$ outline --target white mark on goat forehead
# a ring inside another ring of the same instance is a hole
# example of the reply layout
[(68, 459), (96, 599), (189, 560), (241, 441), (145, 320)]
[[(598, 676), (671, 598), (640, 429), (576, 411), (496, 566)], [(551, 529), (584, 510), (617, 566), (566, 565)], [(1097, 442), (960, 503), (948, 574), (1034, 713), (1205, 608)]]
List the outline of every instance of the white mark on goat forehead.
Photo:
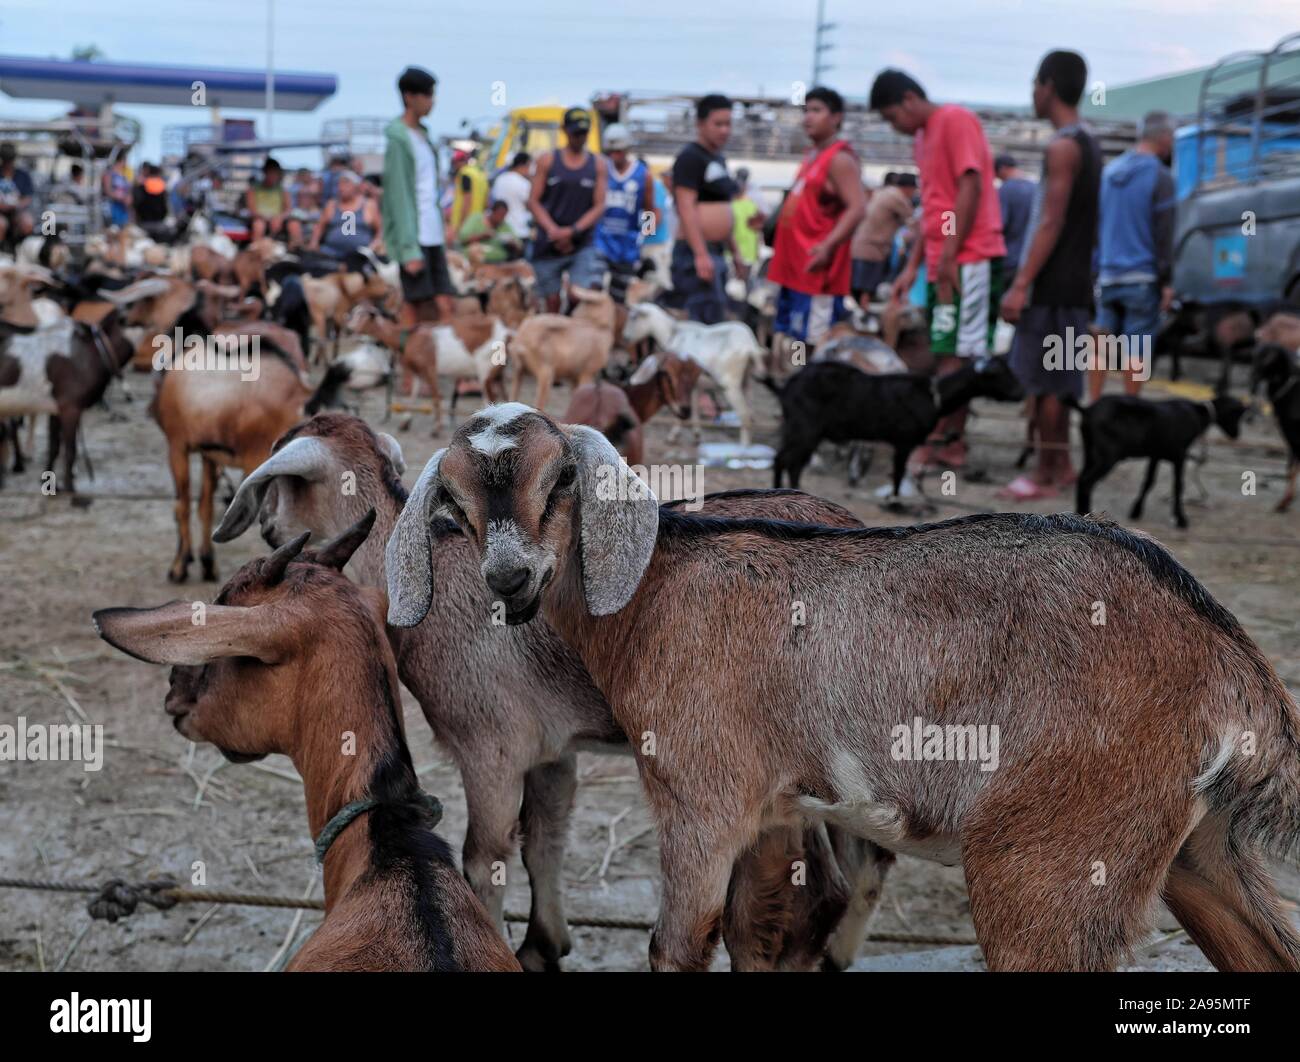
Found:
[(467, 436), (467, 440), (473, 449), (488, 456), (494, 456), (503, 451), (517, 446), (517, 431), (506, 431), (512, 424), (524, 415), (537, 412), (530, 407), (518, 402), (509, 402), (489, 406), (476, 414), (470, 426), (478, 429)]

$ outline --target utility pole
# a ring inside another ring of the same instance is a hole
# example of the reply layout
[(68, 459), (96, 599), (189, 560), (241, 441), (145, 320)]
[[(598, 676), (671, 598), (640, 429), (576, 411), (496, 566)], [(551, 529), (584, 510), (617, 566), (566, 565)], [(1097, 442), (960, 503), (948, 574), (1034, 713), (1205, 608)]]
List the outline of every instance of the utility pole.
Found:
[(269, 140), (273, 133), (273, 118), (275, 102), (274, 79), (274, 0), (267, 0), (268, 7), (267, 26), (266, 104), (266, 135)]
[(831, 31), (837, 28), (837, 24), (825, 21), (825, 0), (818, 0), (817, 19), (815, 28), (812, 82), (813, 86), (821, 84), (823, 74), (833, 68), (830, 64), (825, 62), (823, 58), (824, 53), (828, 52), (835, 46), (826, 39)]

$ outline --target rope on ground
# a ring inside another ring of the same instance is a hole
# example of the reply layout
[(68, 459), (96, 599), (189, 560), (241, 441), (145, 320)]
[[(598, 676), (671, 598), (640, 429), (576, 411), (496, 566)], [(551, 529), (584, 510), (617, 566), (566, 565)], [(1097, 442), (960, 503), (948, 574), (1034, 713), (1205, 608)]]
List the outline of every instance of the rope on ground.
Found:
[[(101, 886), (86, 883), (0, 877), (0, 887), (42, 891), (89, 894), (94, 896), (87, 906), (92, 918), (114, 922), (135, 912), (143, 904), (162, 911), (184, 903), (223, 904), (306, 910), (324, 910), (323, 900), (198, 889), (182, 888), (171, 877), (161, 877), (134, 884), (118, 879), (109, 880)], [(869, 942), (943, 946), (976, 945), (976, 939), (966, 936), (895, 933), (868, 933), (865, 939)], [(595, 916), (570, 916), (567, 920), (571, 926), (615, 930), (649, 931), (654, 928), (654, 920)], [(519, 912), (507, 911), (504, 917), (509, 922), (528, 923), (529, 915)]]

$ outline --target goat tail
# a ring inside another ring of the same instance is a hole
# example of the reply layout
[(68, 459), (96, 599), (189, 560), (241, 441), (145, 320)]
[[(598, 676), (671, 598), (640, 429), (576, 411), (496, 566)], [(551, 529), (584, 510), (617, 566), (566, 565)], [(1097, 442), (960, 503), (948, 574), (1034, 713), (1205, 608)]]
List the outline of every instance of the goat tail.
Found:
[(323, 409), (338, 408), (341, 404), (340, 392), (351, 376), (352, 370), (350, 365), (341, 360), (330, 365), (319, 386), (304, 406), (304, 411), (307, 416), (311, 416)]

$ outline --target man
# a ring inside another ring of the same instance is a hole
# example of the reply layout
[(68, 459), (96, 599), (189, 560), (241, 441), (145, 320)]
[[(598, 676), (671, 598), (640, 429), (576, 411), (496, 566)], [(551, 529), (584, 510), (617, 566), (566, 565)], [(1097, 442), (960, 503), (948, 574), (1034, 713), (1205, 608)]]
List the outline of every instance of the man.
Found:
[[(1170, 285), (1173, 245), (1175, 186), (1167, 165), (1173, 150), (1174, 124), (1167, 113), (1153, 110), (1142, 119), (1137, 147), (1111, 161), (1102, 172), (1100, 195), (1098, 331), (1107, 335), (1126, 336), (1130, 359), (1151, 356), (1162, 313), (1169, 309), (1174, 293)], [(1095, 400), (1101, 392), (1107, 367), (1098, 364), (1089, 378), (1090, 399)], [(1125, 391), (1130, 394), (1139, 394), (1144, 371), (1132, 371), (1125, 376)]]
[(741, 263), (752, 278), (760, 263), (762, 240), (762, 230), (766, 217), (758, 204), (749, 194), (749, 169), (742, 167), (736, 171), (737, 192), (732, 204), (734, 222), (733, 241)]
[(0, 243), (8, 239), (14, 244), (32, 233), (33, 225), (30, 210), (34, 192), (33, 182), (28, 171), (16, 165), (17, 151), (12, 143), (2, 143), (0, 147)]
[(451, 317), (455, 292), (446, 263), (443, 221), (440, 209), (437, 154), (421, 121), (433, 108), (436, 79), (427, 70), (410, 66), (400, 74), (397, 85), (404, 112), (385, 128), (386, 147), (382, 186), (381, 210), (384, 244), (390, 259), (401, 263), (401, 280), (404, 302), (404, 323), (408, 328), (418, 321)]
[(450, 228), (453, 235), (452, 243), (459, 243), (459, 229), (469, 217), (482, 212), (487, 207), (488, 187), (487, 177), (476, 164), (472, 152), (458, 150), (453, 153), (451, 170), (454, 190), (450, 218)]
[(850, 238), (867, 210), (859, 161), (840, 133), (844, 110), (844, 99), (834, 89), (818, 86), (806, 93), (802, 128), (812, 143), (785, 198), (776, 225), (773, 257), (768, 267), (768, 279), (779, 286), (774, 331), (811, 348), (821, 342), (830, 327), (844, 316), (843, 298), (849, 293), (851, 276)]
[(326, 170), (321, 179), (320, 198), (322, 205), (338, 198), (339, 194), (338, 184), (340, 177), (345, 171), (352, 172), (352, 159), (345, 151), (330, 156)]
[(1004, 267), (1007, 274), (1013, 274), (1018, 267), (1022, 256), (1025, 238), (1029, 228), (1033, 203), (1037, 183), (1025, 177), (1013, 156), (1004, 153), (995, 160), (995, 174), (1000, 182), (998, 193), (1003, 225), (1003, 235), (1007, 250)]
[(855, 300), (864, 310), (888, 275), (890, 258), (898, 232), (911, 218), (914, 212), (913, 197), (916, 193), (917, 183), (915, 175), (908, 173), (888, 172), (881, 188), (874, 191), (867, 202), (865, 215), (855, 229), (850, 245), (851, 263), (851, 290)]
[(154, 240), (164, 240), (170, 236), (169, 207), (166, 184), (160, 168), (155, 164), (146, 162), (141, 167), (139, 182), (133, 187), (132, 206), (134, 222)]
[[(927, 268), (926, 304), (931, 346), (940, 376), (958, 370), (963, 359), (985, 357), (992, 347), (1005, 251), (998, 200), (993, 187), (993, 159), (981, 123), (971, 111), (953, 104), (938, 105), (928, 100), (922, 87), (905, 72), (889, 69), (878, 75), (871, 89), (870, 104), (901, 134), (914, 136), (921, 191), (921, 231), (908, 262), (893, 286), (892, 298), (902, 300), (916, 281), (923, 261)], [(913, 455), (912, 465), (921, 469), (964, 467), (967, 448), (963, 436), (967, 410), (965, 406), (940, 420), (930, 440)]]
[(493, 203), (488, 211), (481, 212), (466, 219), (460, 230), (461, 241), (472, 263), (501, 263), (517, 257), (522, 253), (522, 243), (508, 221), (508, 204), (499, 200)]
[(529, 208), (538, 226), (530, 257), (535, 273), (535, 292), (544, 299), (548, 312), (560, 311), (560, 294), (566, 273), (570, 285), (582, 288), (599, 288), (604, 278), (604, 266), (592, 240), (595, 228), (604, 211), (607, 174), (606, 160), (586, 150), (591, 118), (586, 108), (573, 107), (566, 110), (563, 120), (564, 146), (539, 158), (530, 191)]
[(721, 152), (730, 138), (732, 102), (722, 94), (707, 94), (696, 105), (696, 140), (682, 148), (672, 168), (672, 188), (678, 227), (671, 260), (672, 288), (680, 294), (690, 319), (707, 324), (718, 323), (727, 317), (727, 298), (725, 292), (727, 269), (724, 254), (730, 251), (738, 275), (744, 280), (748, 274), (734, 246), (734, 221), (731, 204), (737, 189)]
[(1088, 340), (1092, 295), (1091, 266), (1096, 238), (1101, 157), (1096, 140), (1080, 123), (1077, 106), (1086, 84), (1087, 65), (1078, 53), (1055, 50), (1041, 61), (1032, 90), (1035, 116), (1049, 120), (1057, 132), (1046, 148), (1027, 244), (1015, 278), (1001, 302), (1002, 317), (1017, 326), (1010, 362), (1030, 398), (1030, 418), (1038, 433), (1037, 468), (1033, 474), (1015, 478), (998, 496), (1008, 500), (1025, 501), (1053, 496), (1076, 479), (1070, 460), (1068, 399), (1080, 398), (1082, 375), (1072, 364), (1078, 339)]
[(341, 169), (334, 180), (337, 196), (325, 203), (307, 248), (338, 261), (366, 248), (374, 249), (378, 242), (382, 222), (378, 205), (363, 192), (361, 179), (353, 170)]
[(301, 222), (293, 217), (291, 199), (283, 183), (283, 171), (279, 162), (269, 155), (264, 162), (261, 181), (248, 188), (245, 197), (245, 205), (251, 219), (251, 240), (258, 240), (268, 236), (286, 240), (291, 248), (296, 247), (301, 241)]
[(531, 190), (530, 170), (532, 165), (532, 157), (526, 152), (521, 151), (514, 156), (509, 167), (497, 176), (491, 187), (491, 200), (505, 202), (508, 210), (506, 221), (519, 237), (526, 238), (531, 228), (532, 219), (528, 207), (528, 201)]
[(631, 140), (627, 130), (621, 123), (612, 123), (604, 129), (603, 144), (608, 163), (605, 208), (596, 229), (595, 246), (610, 274), (610, 294), (617, 304), (624, 304), (628, 285), (636, 275), (641, 256), (642, 214), (648, 214), (654, 225), (659, 221), (654, 203), (653, 179), (646, 164), (630, 155)]

